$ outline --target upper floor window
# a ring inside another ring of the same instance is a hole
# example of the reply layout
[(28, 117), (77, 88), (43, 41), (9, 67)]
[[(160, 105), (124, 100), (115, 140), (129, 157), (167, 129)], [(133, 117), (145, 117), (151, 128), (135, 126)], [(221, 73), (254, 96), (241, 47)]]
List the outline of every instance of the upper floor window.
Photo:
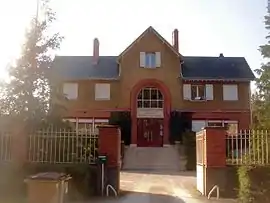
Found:
[(76, 83), (64, 83), (63, 86), (63, 93), (66, 97), (67, 99), (72, 100), (77, 99), (78, 95), (78, 84)]
[(238, 99), (238, 85), (233, 85), (229, 84), (231, 85), (223, 85), (223, 100), (228, 101), (237, 101)]
[(97, 83), (99, 84), (95, 84), (95, 100), (110, 100), (110, 84), (102, 83)]
[(140, 67), (147, 68), (155, 68), (160, 67), (161, 63), (161, 57), (160, 52), (140, 52)]
[(198, 85), (184, 84), (183, 87), (183, 94), (184, 100), (200, 101), (209, 100), (213, 100), (213, 85), (211, 84), (202, 85)]
[(191, 85), (191, 100), (205, 100), (205, 85)]

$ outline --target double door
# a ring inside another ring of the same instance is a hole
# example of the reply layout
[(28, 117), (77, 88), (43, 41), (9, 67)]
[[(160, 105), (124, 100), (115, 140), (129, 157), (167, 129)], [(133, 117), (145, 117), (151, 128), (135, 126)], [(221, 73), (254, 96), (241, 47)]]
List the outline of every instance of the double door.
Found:
[(137, 131), (138, 133), (137, 146), (142, 147), (162, 147), (163, 143), (164, 125), (164, 121), (163, 119), (155, 118), (138, 118), (138, 122)]

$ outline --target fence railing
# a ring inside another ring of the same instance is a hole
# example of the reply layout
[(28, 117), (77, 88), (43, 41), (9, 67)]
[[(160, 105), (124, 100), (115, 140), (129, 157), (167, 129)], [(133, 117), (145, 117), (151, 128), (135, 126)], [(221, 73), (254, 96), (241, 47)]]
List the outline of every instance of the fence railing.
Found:
[(11, 160), (11, 141), (12, 137), (10, 132), (4, 131), (0, 131), (0, 162), (12, 161)]
[(29, 142), (28, 160), (29, 162), (46, 163), (64, 164), (65, 163), (76, 164), (80, 163), (89, 164), (94, 164), (96, 160), (97, 155), (98, 143), (98, 133), (94, 132), (90, 129), (86, 129), (80, 132), (64, 130), (45, 130), (37, 131), (29, 135), (28, 144)]
[(269, 152), (270, 148), (270, 131), (264, 130), (244, 130), (237, 133), (227, 135), (226, 140), (226, 160), (228, 165), (241, 165), (245, 164), (250, 165), (270, 165), (270, 156)]

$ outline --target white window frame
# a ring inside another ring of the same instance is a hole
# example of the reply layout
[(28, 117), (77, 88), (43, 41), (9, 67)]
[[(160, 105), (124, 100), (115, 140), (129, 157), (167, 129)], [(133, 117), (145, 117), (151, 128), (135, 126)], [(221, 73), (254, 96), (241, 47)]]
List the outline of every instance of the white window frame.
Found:
[(63, 93), (67, 99), (72, 100), (76, 100), (78, 97), (78, 83), (64, 83), (63, 86)]
[[(157, 68), (156, 59), (156, 53), (154, 52), (146, 52), (145, 55), (145, 59), (144, 57), (145, 63), (144, 61), (145, 66), (144, 68), (154, 69)], [(147, 60), (149, 56), (149, 64), (150, 62), (150, 64), (147, 65)], [(150, 57), (150, 56), (154, 56), (152, 57)]]
[[(146, 109), (144, 108), (155, 109), (163, 109), (164, 107), (164, 98), (162, 92), (157, 88), (150, 87), (146, 87), (142, 89), (141, 90), (139, 93), (143, 97), (139, 98), (138, 99), (139, 95), (138, 94), (137, 101), (137, 108)], [(155, 98), (157, 99), (152, 98), (152, 93), (155, 92), (161, 94), (161, 98)], [(145, 91), (149, 91), (150, 97), (148, 98), (144, 98), (144, 93)], [(147, 107), (144, 106), (144, 104), (145, 102), (149, 102), (149, 106)], [(152, 104), (155, 102), (157, 105), (153, 107)], [(140, 107), (139, 103), (143, 104)], [(162, 105), (159, 105), (160, 104)]]
[(161, 67), (161, 52), (140, 52), (140, 67), (148, 69), (155, 69), (159, 67)]
[(223, 100), (226, 101), (237, 101), (239, 100), (238, 91), (238, 85), (236, 84), (227, 84), (225, 85), (224, 83), (223, 88)]
[[(192, 120), (192, 125), (194, 121), (195, 122), (196, 122), (200, 123), (199, 122), (203, 123), (203, 122), (205, 123), (205, 127), (214, 127), (212, 128), (216, 127), (218, 128), (219, 127), (225, 127), (225, 124), (237, 124), (237, 130), (235, 131), (238, 131), (239, 126), (239, 122), (235, 120)], [(209, 123), (219, 123), (222, 125), (218, 126), (209, 126)]]
[[(190, 97), (192, 101), (205, 101), (206, 99), (206, 86), (204, 85), (199, 85), (191, 84), (191, 90), (190, 94), (191, 92), (191, 97)], [(199, 86), (203, 86), (204, 88), (204, 96), (202, 97), (203, 98), (199, 97)], [(196, 97), (194, 98), (192, 98), (192, 87), (195, 86), (196, 86)]]
[[(109, 83), (96, 83), (95, 86), (95, 100), (98, 101), (106, 100), (110, 100), (111, 95), (110, 91), (111, 93), (111, 88)], [(102, 91), (105, 91), (105, 93), (103, 92), (102, 94)]]

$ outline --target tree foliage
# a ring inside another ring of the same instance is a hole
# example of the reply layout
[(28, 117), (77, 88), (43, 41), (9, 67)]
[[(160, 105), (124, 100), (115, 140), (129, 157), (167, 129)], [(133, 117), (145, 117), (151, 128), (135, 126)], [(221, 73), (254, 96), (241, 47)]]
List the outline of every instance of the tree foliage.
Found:
[(270, 11), (269, 8), (267, 14), (265, 17), (265, 22), (264, 20), (266, 30), (268, 31), (266, 38), (267, 41), (265, 45), (260, 46), (259, 49), (264, 60), (264, 62), (259, 69), (254, 70), (258, 75), (259, 76), (256, 81), (256, 85), (257, 89), (255, 94), (253, 95), (252, 102), (253, 117), (255, 121), (256, 127), (262, 128), (266, 128), (270, 129), (270, 39)]
[(52, 26), (55, 20), (55, 14), (49, 5), (49, 1), (41, 1), (42, 5), (39, 9), (39, 16), (35, 16), (30, 23), (30, 28), (26, 31), (25, 42), (22, 47), (21, 54), (14, 65), (11, 65), (8, 69), (10, 81), (2, 85), (3, 88), (1, 98), (1, 112), (35, 125), (46, 119), (47, 117), (52, 115), (52, 111), (50, 111), (53, 106), (49, 105), (51, 97), (61, 97), (61, 96), (53, 84), (54, 84), (52, 80), (50, 80), (49, 73), (50, 68), (53, 62), (53, 55), (55, 50), (59, 49), (63, 38), (58, 32), (52, 34), (51, 31)]

